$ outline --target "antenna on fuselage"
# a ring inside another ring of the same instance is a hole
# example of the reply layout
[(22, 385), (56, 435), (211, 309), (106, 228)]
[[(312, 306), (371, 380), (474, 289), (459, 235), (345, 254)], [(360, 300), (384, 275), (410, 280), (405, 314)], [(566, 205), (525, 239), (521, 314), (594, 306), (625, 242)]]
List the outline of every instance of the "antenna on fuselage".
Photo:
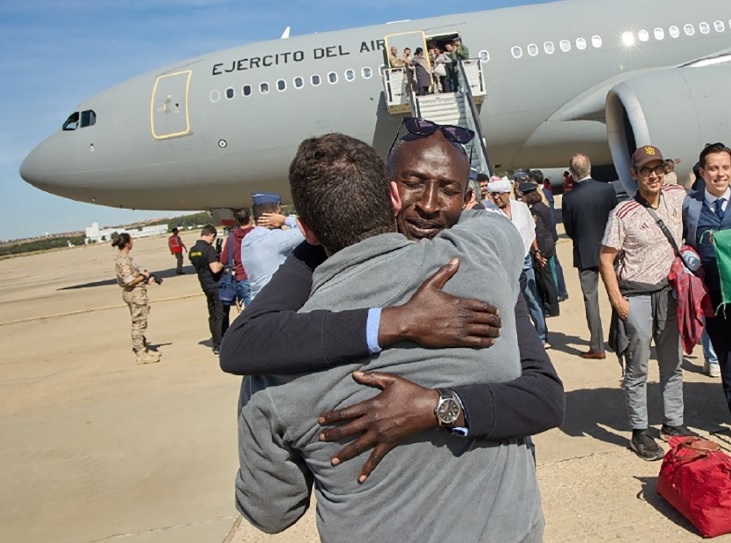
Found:
[(283, 32), (280, 39), (288, 39), (290, 35), (291, 26), (287, 26)]

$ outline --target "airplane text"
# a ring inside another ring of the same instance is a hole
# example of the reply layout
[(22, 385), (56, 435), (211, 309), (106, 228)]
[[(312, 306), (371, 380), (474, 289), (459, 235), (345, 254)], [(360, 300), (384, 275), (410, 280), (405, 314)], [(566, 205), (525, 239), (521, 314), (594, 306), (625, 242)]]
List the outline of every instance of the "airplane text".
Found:
[(224, 63), (215, 64), (212, 69), (212, 75), (220, 75), (224, 73), (230, 73), (236, 71), (242, 71), (262, 67), (266, 67), (289, 63), (290, 61), (299, 62), (303, 61), (306, 54), (302, 51), (295, 51), (266, 55), (259, 57), (244, 58), (232, 61), (230, 65), (224, 69)]

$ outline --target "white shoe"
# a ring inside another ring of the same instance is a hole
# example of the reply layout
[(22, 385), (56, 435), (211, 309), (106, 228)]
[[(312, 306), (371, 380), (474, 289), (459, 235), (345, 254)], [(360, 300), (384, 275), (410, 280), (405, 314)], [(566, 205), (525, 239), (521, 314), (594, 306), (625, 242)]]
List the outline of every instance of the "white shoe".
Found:
[(714, 378), (720, 377), (721, 373), (720, 372), (720, 368), (718, 363), (710, 363), (707, 359), (704, 363), (704, 367), (703, 372), (708, 376)]

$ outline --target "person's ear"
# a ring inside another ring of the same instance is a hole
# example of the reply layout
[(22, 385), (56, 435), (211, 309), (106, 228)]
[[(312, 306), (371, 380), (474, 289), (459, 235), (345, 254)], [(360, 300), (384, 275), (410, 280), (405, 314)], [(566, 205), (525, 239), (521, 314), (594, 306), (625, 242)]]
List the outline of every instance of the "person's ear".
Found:
[(633, 167), (631, 168), (630, 169), (630, 176), (633, 181), (638, 182), (637, 173), (634, 167)]
[(302, 232), (305, 239), (310, 245), (320, 245), (320, 241), (313, 231), (299, 218), (297, 218), (297, 223), (301, 232)]
[(394, 216), (398, 216), (402, 208), (402, 204), (396, 181), (390, 181), (390, 194), (392, 206), (394, 212)]

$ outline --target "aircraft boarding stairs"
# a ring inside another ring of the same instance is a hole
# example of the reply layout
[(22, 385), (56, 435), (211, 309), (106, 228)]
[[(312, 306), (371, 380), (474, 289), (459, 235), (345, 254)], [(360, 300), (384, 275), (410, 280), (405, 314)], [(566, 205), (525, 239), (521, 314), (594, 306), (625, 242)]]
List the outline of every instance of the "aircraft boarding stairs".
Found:
[(462, 126), (474, 131), (476, 137), (464, 147), (470, 159), (472, 168), (479, 172), (491, 174), (492, 168), (488, 158), (486, 144), (481, 127), (479, 109), (486, 95), (481, 63), (478, 58), (458, 62), (459, 90), (456, 92), (431, 94), (423, 96), (416, 96), (411, 87), (407, 71), (402, 68), (386, 68), (383, 73), (384, 88), (388, 110), (393, 115), (408, 115), (429, 120), (439, 124)]

